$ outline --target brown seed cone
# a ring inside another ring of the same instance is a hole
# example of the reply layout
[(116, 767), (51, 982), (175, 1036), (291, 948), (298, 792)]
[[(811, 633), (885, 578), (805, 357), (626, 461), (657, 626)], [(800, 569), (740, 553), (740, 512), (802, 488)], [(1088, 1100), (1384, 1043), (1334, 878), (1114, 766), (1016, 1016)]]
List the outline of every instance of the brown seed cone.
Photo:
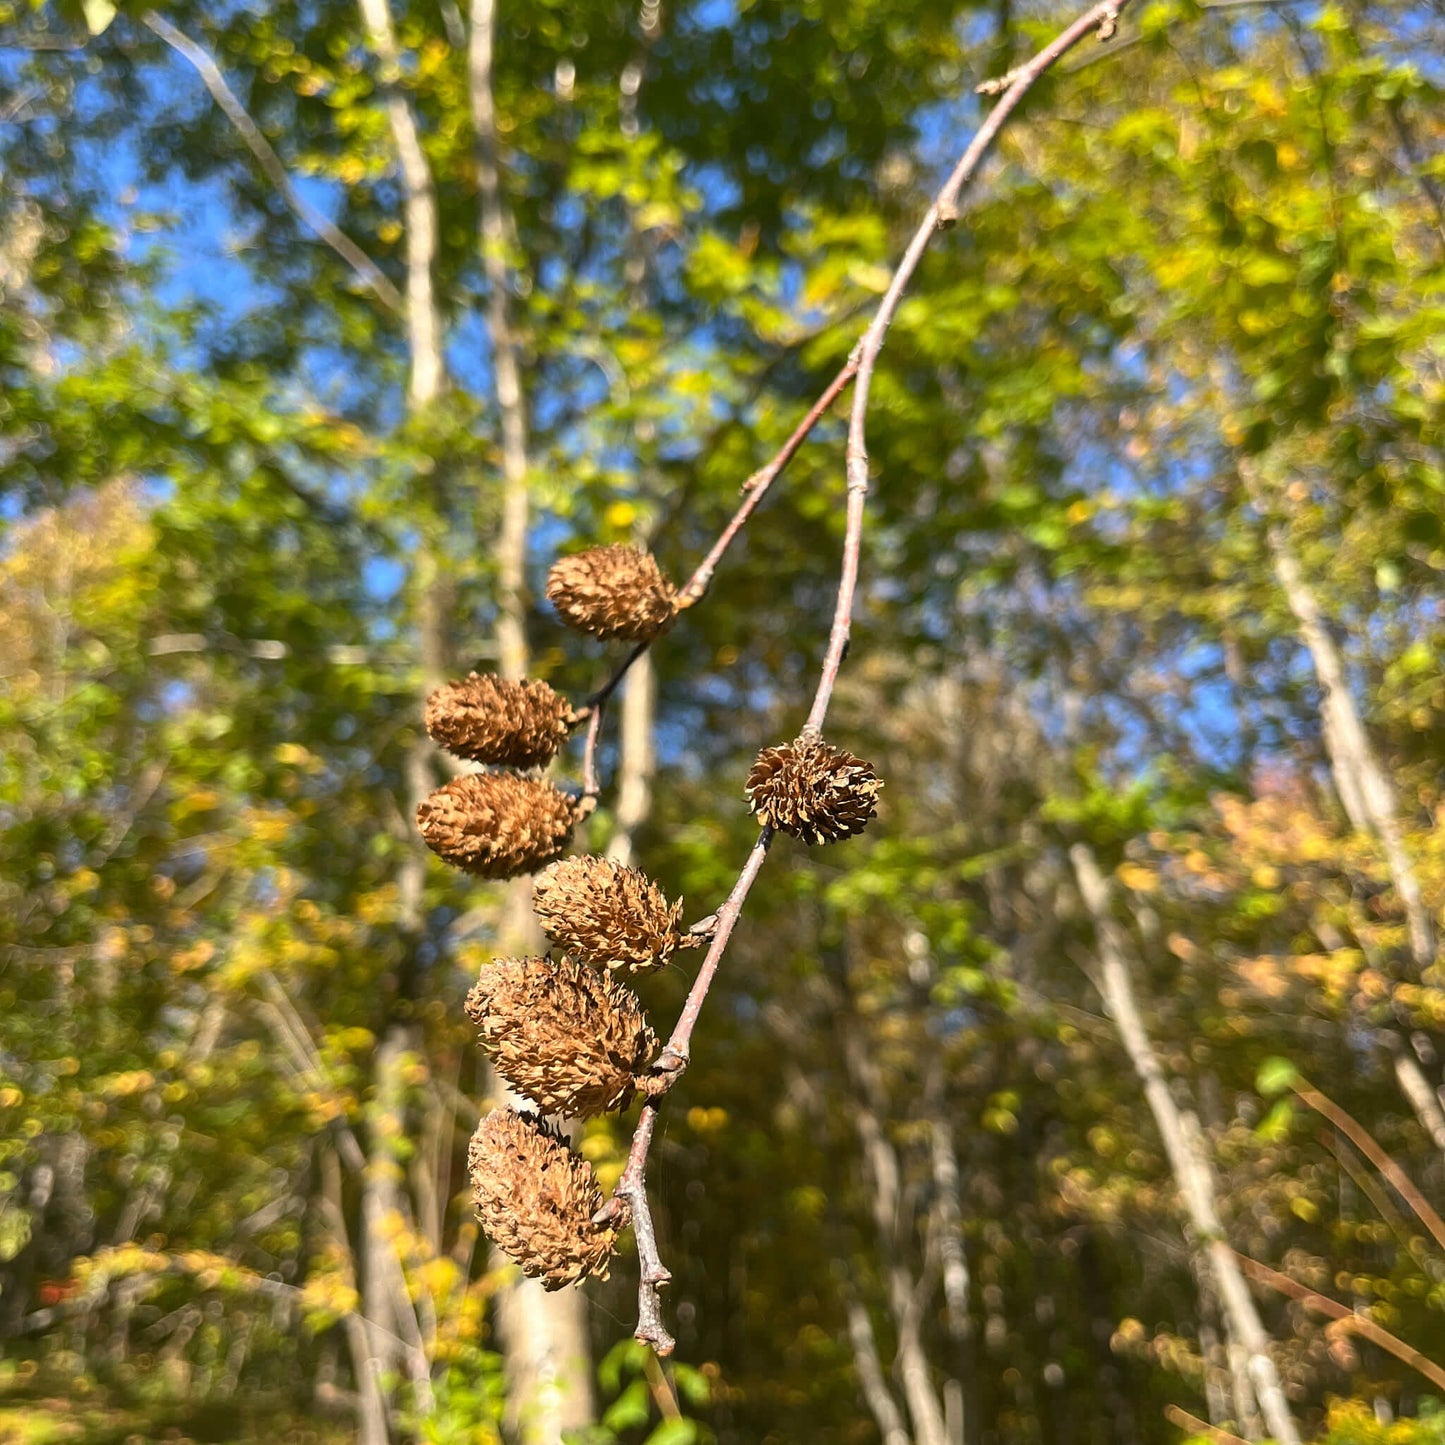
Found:
[(750, 810), (763, 824), (796, 835), (809, 844), (838, 841), (861, 832), (876, 812), (876, 796), (883, 785), (871, 764), (816, 737), (804, 736), (793, 742), (760, 750), (744, 787)]
[(546, 1290), (555, 1290), (589, 1276), (605, 1278), (618, 1235), (627, 1222), (625, 1210), (602, 1227), (591, 1222), (604, 1201), (589, 1164), (573, 1152), (566, 1141), (537, 1116), (499, 1108), (482, 1119), (469, 1144), (468, 1163), (477, 1215), (486, 1234), (501, 1251), (520, 1264), (526, 1276), (542, 1278)]
[(502, 773), (468, 775), (455, 779), (431, 794), (417, 807), (417, 825), (426, 844), (447, 862), (479, 877), (502, 879), (537, 870), (556, 858), (567, 845), (576, 816), (573, 801), (549, 783)]
[(676, 591), (650, 552), (634, 546), (612, 545), (594, 548), (555, 561), (548, 575), (546, 594), (565, 623), (578, 630), (602, 637), (640, 641), (653, 638), (673, 613)]
[(515, 681), (473, 672), (466, 679), (450, 682), (429, 695), (425, 708), (425, 726), (432, 739), (454, 755), (481, 763), (523, 768), (548, 765), (567, 738), (573, 715), (570, 705), (545, 682), (532, 679)]
[(563, 859), (547, 868), (534, 883), (533, 909), (546, 934), (561, 947), (596, 964), (636, 971), (664, 964), (682, 939), (678, 927), (682, 903), (669, 905), (661, 889), (641, 872), (602, 857), (578, 856)]
[(465, 1003), (465, 1013), (481, 1030), (481, 1042), (506, 1084), (550, 1114), (582, 1118), (628, 1107), (641, 1083), (659, 1045), (637, 997), (613, 978), (572, 959), (533, 958), (500, 959), (483, 968)]

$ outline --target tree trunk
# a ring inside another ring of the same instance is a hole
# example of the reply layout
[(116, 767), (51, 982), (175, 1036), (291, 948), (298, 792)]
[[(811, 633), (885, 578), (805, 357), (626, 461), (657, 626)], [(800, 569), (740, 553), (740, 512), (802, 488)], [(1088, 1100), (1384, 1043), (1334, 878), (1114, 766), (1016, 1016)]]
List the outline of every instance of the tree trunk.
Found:
[[(398, 879), (405, 952), (396, 987), (396, 1009), (385, 1025), (375, 1058), (370, 1151), (363, 1184), (362, 1219), (365, 1232), (362, 1291), (370, 1372), (391, 1373), (406, 1355), (400, 1340), (417, 1326), (388, 1233), (404, 1216), (404, 1176), (395, 1147), (407, 1130), (403, 1072), (407, 1055), (418, 1050), (416, 1027), (403, 1016), (416, 988), (415, 960), (425, 926), (423, 891), (426, 865), (420, 846), (405, 852)], [(417, 118), (399, 85), (399, 50), (388, 0), (357, 0), (368, 41), (379, 61), (379, 78), (401, 175), (404, 204), (406, 270), (405, 315), (408, 343), (407, 408), (414, 416), (434, 405), (443, 385), (442, 327), (432, 279), (438, 241), (438, 212), (433, 176), (421, 145)], [(445, 589), (440, 585), (436, 558), (423, 549), (416, 558), (413, 582), (424, 687), (434, 686), (444, 672), (446, 647)], [(429, 745), (419, 739), (406, 768), (412, 808), (430, 791)], [(407, 1360), (417, 1389), (416, 1409), (425, 1414), (431, 1392), (423, 1361)], [(379, 1437), (362, 1389), (362, 1428), (380, 1441), (386, 1438), (384, 1423)]]
[(841, 1018), (843, 1059), (854, 1096), (853, 1112), (878, 1245), (879, 1266), (896, 1335), (896, 1370), (917, 1445), (948, 1445), (943, 1407), (935, 1389), (921, 1329), (924, 1302), (903, 1254), (904, 1239), (901, 1218), (901, 1174), (897, 1153), (883, 1126), (880, 1090), (873, 1062), (869, 1057), (860, 1022), (851, 1012)]
[(480, 247), (487, 284), (486, 316), (501, 434), (503, 483), (501, 521), (495, 552), (498, 577), (497, 643), (501, 673), (509, 678), (525, 675), (529, 653), (525, 629), (524, 589), (529, 505), (527, 485), (529, 437), (519, 344), (512, 321), (510, 299), (512, 276), (506, 255), (511, 226), (500, 174), (493, 82), (496, 0), (472, 0), (469, 54), (469, 92), (475, 132), (480, 213)]
[[(1347, 683), (1343, 661), (1323, 617), (1313, 591), (1303, 576), (1283, 525), (1274, 521), (1267, 524), (1266, 536), (1277, 580), (1311, 660), (1322, 691), (1321, 714), (1324, 740), (1337, 793), (1355, 829), (1378, 837), (1392, 881), (1405, 911), (1412, 957), (1418, 972), (1434, 963), (1434, 939), (1430, 916), (1403, 840), (1394, 788), (1371, 743)], [(1256, 504), (1260, 507), (1259, 488), (1248, 462), (1241, 462), (1241, 473)]]
[[(506, 256), (512, 227), (500, 175), (493, 81), (496, 0), (471, 0), (468, 65), (470, 99), (475, 132), (481, 220), (479, 242), (488, 288), (486, 315), (502, 443), (502, 507), (494, 554), (498, 576), (496, 636), (500, 672), (508, 678), (524, 677), (531, 663), (526, 627), (525, 581), (529, 516), (529, 435), (520, 346), (511, 315), (512, 271)], [(577, 1288), (548, 1294), (536, 1280), (520, 1280), (499, 1298), (499, 1321), (510, 1383), (509, 1414), (523, 1441), (554, 1445), (564, 1430), (589, 1425), (594, 1417), (586, 1296)], [(508, 947), (524, 953), (539, 952), (543, 943), (531, 911), (531, 883), (521, 878), (509, 889), (503, 931)]]
[(1109, 889), (1091, 849), (1081, 843), (1070, 848), (1070, 857), (1081, 896), (1096, 928), (1099, 970), (1095, 981), (1141, 1083), (1165, 1149), (1196, 1245), (1207, 1257), (1231, 1335), (1244, 1355), (1244, 1368), (1271, 1435), (1282, 1445), (1299, 1445), (1300, 1438), (1269, 1350), (1269, 1340), (1235, 1255), (1227, 1241), (1218, 1209), (1217, 1192), (1206, 1143), (1195, 1119), (1176, 1104), (1143, 1021), (1119, 930), (1110, 913)]
[(901, 1413), (888, 1387), (879, 1362), (876, 1340), (867, 1309), (857, 1297), (850, 1294), (847, 1300), (849, 1337), (860, 1388), (878, 1427), (883, 1445), (912, 1445), (911, 1437), (905, 1427)]
[[(1254, 508), (1266, 517), (1266, 539), (1277, 580), (1311, 661), (1322, 692), (1321, 713), (1322, 733), (1335, 790), (1353, 827), (1378, 839), (1393, 883), (1405, 911), (1412, 959), (1418, 977), (1435, 962), (1435, 941), (1429, 912), (1403, 840), (1394, 788), (1372, 745), (1347, 683), (1343, 660), (1291, 546), (1285, 526), (1271, 519), (1257, 470), (1247, 458), (1238, 459), (1238, 470)], [(1445, 1114), (1438, 1091), (1430, 1085), (1410, 1043), (1394, 1030), (1386, 1040), (1397, 1082), (1423, 1129), (1440, 1152), (1445, 1155)]]
[(945, 1381), (944, 1394), (946, 1433), (949, 1445), (965, 1445), (966, 1427), (964, 1382), (972, 1365), (972, 1322), (970, 1310), (970, 1277), (963, 1238), (961, 1210), (959, 1205), (960, 1177), (951, 1123), (939, 1099), (935, 1103), (929, 1122), (933, 1179), (936, 1193), (935, 1212), (945, 1306), (945, 1322), (953, 1352), (950, 1367), (954, 1374)]
[(651, 782), (655, 767), (654, 720), (656, 701), (656, 680), (650, 653), (644, 653), (632, 666), (626, 678), (620, 708), (619, 744), (614, 813), (615, 827), (606, 851), (609, 858), (623, 865), (629, 865), (633, 856), (635, 831), (648, 815), (651, 803)]

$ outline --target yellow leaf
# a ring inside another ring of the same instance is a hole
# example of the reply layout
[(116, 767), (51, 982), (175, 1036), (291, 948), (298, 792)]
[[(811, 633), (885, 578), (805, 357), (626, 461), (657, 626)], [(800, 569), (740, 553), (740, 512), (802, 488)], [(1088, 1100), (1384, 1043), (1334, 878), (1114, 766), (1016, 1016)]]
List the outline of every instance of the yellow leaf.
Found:
[(1125, 862), (1118, 867), (1116, 875), (1123, 886), (1135, 892), (1149, 892), (1158, 886), (1158, 877), (1153, 869), (1134, 862)]

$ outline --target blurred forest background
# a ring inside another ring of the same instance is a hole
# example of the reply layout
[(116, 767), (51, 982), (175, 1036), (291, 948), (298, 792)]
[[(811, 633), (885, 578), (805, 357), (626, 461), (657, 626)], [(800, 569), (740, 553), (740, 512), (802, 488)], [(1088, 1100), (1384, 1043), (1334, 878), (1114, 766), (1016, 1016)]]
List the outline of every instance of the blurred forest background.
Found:
[[(888, 786), (866, 837), (825, 851), (782, 840), (751, 900), (660, 1130), (650, 1169), (679, 1349), (664, 1371), (633, 1343), (635, 1260), (583, 1291), (544, 1296), (489, 1256), (467, 1204), (464, 1144), (493, 1091), (460, 1004), (479, 967), (514, 939), (526, 889), (468, 885), (419, 846), (411, 804), (445, 775), (418, 722), (424, 691), (468, 666), (532, 672), (582, 699), (616, 655), (565, 633), (536, 592), (559, 549), (642, 539), (680, 580), (853, 345), (909, 231), (989, 103), (975, 95), (1074, 15), (1050, 0), (378, 0), (164, 5), (8, 1), (0, 32), (0, 1440), (348, 1441), (971, 1445), (1293, 1438), (1359, 1445), (1445, 1442), (1445, 984), (1439, 953), (1445, 902), (1445, 10), (1438, 0), (1139, 0), (1108, 45), (1088, 39), (1030, 97), (953, 230), (935, 240), (884, 348), (870, 424), (874, 474), (859, 612), (829, 736), (876, 762)], [(739, 794), (755, 750), (797, 733), (828, 630), (842, 525), (841, 412), (833, 413), (754, 519), (712, 587), (632, 674), (603, 751), (605, 800), (581, 841), (643, 866), (698, 918), (718, 905), (755, 835)], [(642, 985), (658, 1029), (670, 1027), (697, 954)], [(627, 1123), (592, 1121), (580, 1145), (611, 1183)]]

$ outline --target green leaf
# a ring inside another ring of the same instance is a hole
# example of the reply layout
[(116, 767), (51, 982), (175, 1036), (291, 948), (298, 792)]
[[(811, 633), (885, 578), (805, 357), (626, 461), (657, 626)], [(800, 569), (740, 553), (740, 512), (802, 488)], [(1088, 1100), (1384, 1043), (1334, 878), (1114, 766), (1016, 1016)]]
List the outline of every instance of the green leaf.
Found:
[(694, 1421), (687, 1419), (675, 1419), (665, 1421), (646, 1437), (645, 1445), (697, 1445), (701, 1437), (699, 1426)]
[(1255, 1134), (1260, 1140), (1270, 1143), (1280, 1143), (1288, 1138), (1293, 1122), (1295, 1112), (1293, 1098), (1278, 1099), (1266, 1116), (1256, 1127)]
[(602, 1424), (615, 1431), (621, 1431), (646, 1425), (651, 1415), (651, 1398), (647, 1384), (643, 1379), (633, 1380), (603, 1415)]
[(1299, 1073), (1293, 1061), (1280, 1056), (1271, 1056), (1262, 1062), (1256, 1074), (1256, 1089), (1263, 1097), (1272, 1097), (1295, 1087), (1299, 1079)]

